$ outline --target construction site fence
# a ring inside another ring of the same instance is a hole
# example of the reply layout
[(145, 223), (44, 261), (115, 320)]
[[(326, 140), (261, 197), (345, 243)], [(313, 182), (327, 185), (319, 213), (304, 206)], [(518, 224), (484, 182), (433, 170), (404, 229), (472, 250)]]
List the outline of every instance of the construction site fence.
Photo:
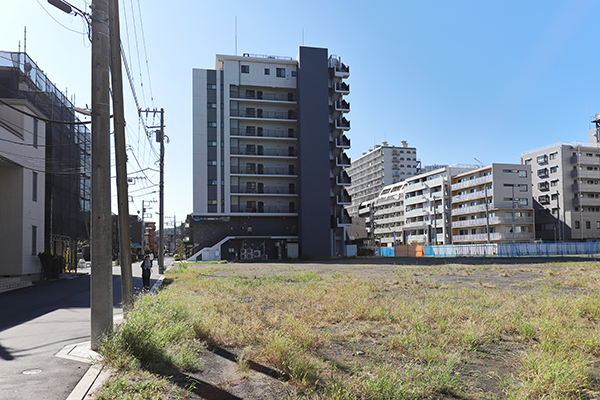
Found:
[(447, 245), (433, 245), (429, 246), (411, 245), (399, 245), (392, 247), (368, 247), (374, 256), (391, 257), (480, 257), (489, 256), (512, 257), (541, 257), (575, 255), (587, 255), (591, 257), (596, 254), (600, 254), (600, 241), (587, 241), (585, 242), (571, 242), (515, 243), (477, 244)]

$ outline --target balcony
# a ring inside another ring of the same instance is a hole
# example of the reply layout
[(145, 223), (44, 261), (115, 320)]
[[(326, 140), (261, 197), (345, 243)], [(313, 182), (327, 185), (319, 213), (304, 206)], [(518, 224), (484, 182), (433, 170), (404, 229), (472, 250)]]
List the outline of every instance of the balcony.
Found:
[(595, 207), (600, 206), (600, 198), (592, 198), (586, 197), (580, 198), (582, 197), (576, 197), (578, 198), (573, 198), (573, 205), (576, 206), (590, 206)]
[(335, 102), (335, 109), (336, 111), (345, 112), (349, 112), (350, 110), (350, 103), (342, 99), (340, 99)]
[(344, 153), (343, 152), (340, 156), (336, 157), (336, 165), (339, 166), (344, 167), (348, 167), (351, 165), (351, 161), (349, 157)]
[(428, 210), (425, 208), (418, 208), (405, 212), (405, 217), (413, 217), (421, 215), (424, 215), (428, 213)]
[(349, 85), (343, 82), (336, 82), (335, 86), (334, 87), (335, 92), (343, 94), (348, 94), (350, 93), (350, 89)]
[(287, 120), (296, 120), (297, 116), (295, 110), (282, 111), (269, 111), (261, 109), (249, 108), (243, 109), (230, 109), (230, 116), (234, 117), (264, 119)]
[(285, 195), (296, 195), (295, 187), (269, 186), (261, 186), (260, 183), (257, 187), (239, 186), (231, 186), (230, 193), (233, 194), (262, 194)]
[[(482, 190), (471, 193), (461, 195), (453, 196), (452, 198), (452, 202), (459, 202), (476, 199), (481, 199), (486, 197), (486, 193)], [(489, 189), (487, 191), (487, 195), (488, 199), (493, 197), (493, 190)]]
[(349, 77), (350, 73), (349, 71), (349, 67), (347, 66), (343, 63), (339, 64), (341, 65), (335, 65), (334, 70), (335, 76), (345, 78)]
[(481, 185), (492, 181), (492, 177), (491, 175), (488, 175), (480, 177), (474, 179), (468, 180), (461, 182), (453, 184), (452, 183), (451, 190), (453, 191), (464, 188)]
[(261, 146), (256, 146), (254, 147), (234, 147), (230, 148), (230, 155), (255, 156), (263, 156), (286, 157), (297, 157), (297, 151), (295, 148), (283, 149), (265, 149)]
[(350, 123), (345, 117), (341, 117), (335, 120), (335, 128), (338, 129), (345, 130), (349, 130), (350, 128)]
[(597, 171), (591, 170), (583, 169), (580, 169), (576, 170), (572, 170), (571, 173), (571, 177), (583, 178), (598, 179), (600, 178), (600, 171), (596, 170)]
[(405, 228), (416, 229), (421, 229), (425, 228), (429, 225), (427, 221), (414, 221), (412, 222), (406, 222), (404, 225)]
[(352, 204), (352, 201), (350, 196), (346, 193), (341, 193), (336, 196), (337, 204), (340, 205), (348, 205)]
[[(585, 191), (588, 192), (599, 193), (600, 191), (600, 185), (596, 184), (592, 184), (582, 183), (581, 185), (579, 184), (573, 184), (572, 187), (572, 191), (575, 192)], [(595, 180), (596, 183), (599, 180)]]
[[(296, 139), (296, 135), (295, 130), (291, 128), (287, 130), (267, 130), (260, 127), (242, 127), (240, 128), (233, 128), (229, 131), (231, 136), (259, 137), (275, 138)], [(247, 129), (252, 128), (254, 129)]]
[(600, 158), (597, 156), (588, 156), (582, 155), (578, 157), (577, 154), (576, 156), (572, 156), (570, 159), (571, 164), (575, 165), (579, 164), (586, 165), (592, 165), (596, 166), (600, 163)]
[(425, 201), (425, 197), (422, 195), (416, 195), (418, 196), (413, 196), (406, 198), (405, 197), (404, 204), (407, 205), (419, 203)]
[(343, 210), (342, 209), (343, 213), (341, 216), (333, 217), (332, 215), (332, 219), (335, 219), (336, 225), (335, 223), (334, 227), (340, 227), (352, 225), (352, 220), (351, 218), (345, 210)]
[(240, 166), (230, 166), (230, 174), (255, 175), (260, 175), (297, 176), (294, 165), (291, 165), (287, 168), (275, 167), (265, 167), (261, 165), (263, 164), (258, 164), (258, 168), (253, 168), (246, 166), (238, 167)]
[(409, 235), (407, 238), (407, 243), (410, 244), (422, 244), (426, 243), (427, 239), (427, 235)]
[(287, 213), (297, 213), (297, 212), (295, 207), (283, 206), (260, 205), (256, 206), (235, 205), (231, 205), (231, 212), (234, 213)]
[(469, 214), (479, 212), (485, 212), (486, 208), (485, 204), (480, 204), (482, 205), (468, 206), (470, 207), (454, 208), (452, 210), (452, 215), (456, 215)]
[[(479, 233), (481, 234), (461, 235), (453, 235), (452, 237), (453, 243), (466, 242), (487, 242), (487, 233)], [(491, 241), (505, 241), (505, 242), (513, 240), (513, 233), (503, 233), (495, 232), (489, 234)], [(524, 233), (514, 233), (514, 239), (519, 242), (534, 241), (534, 232), (526, 232)]]
[(349, 149), (351, 146), (351, 144), (350, 139), (349, 139), (344, 135), (342, 134), (341, 136), (335, 139), (335, 143), (337, 148)]
[[(471, 219), (459, 221), (452, 221), (452, 228), (456, 228), (478, 226), (486, 226), (487, 224), (486, 218), (479, 218), (475, 219)], [(489, 217), (489, 225), (506, 224), (504, 225), (512, 224), (513, 221), (511, 217), (501, 217), (495, 216), (493, 217)], [(533, 224), (533, 217), (515, 217), (514, 224)]]
[(280, 102), (296, 102), (296, 95), (293, 93), (284, 93), (266, 92), (258, 90), (241, 90), (241, 92), (236, 94), (232, 93), (229, 98), (233, 99), (262, 100)]
[(342, 171), (342, 172), (340, 175), (336, 176), (336, 185), (341, 186), (350, 186), (351, 184), (351, 180), (346, 171)]

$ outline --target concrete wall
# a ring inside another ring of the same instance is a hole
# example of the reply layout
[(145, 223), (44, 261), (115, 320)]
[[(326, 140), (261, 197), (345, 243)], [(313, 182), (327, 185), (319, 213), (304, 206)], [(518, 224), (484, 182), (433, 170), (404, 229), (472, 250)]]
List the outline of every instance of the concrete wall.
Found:
[(299, 167), (299, 222), (300, 254), (309, 257), (332, 257), (333, 253), (331, 236), (330, 197), (329, 126), (327, 49), (318, 48), (300, 47), (298, 62), (298, 85)]
[(207, 182), (208, 178), (207, 165), (207, 99), (207, 70), (201, 69), (193, 69), (192, 73), (193, 89), (193, 100), (192, 104), (193, 120), (193, 136), (192, 140), (193, 150), (193, 171), (192, 175), (193, 185), (193, 213), (203, 213), (207, 211)]

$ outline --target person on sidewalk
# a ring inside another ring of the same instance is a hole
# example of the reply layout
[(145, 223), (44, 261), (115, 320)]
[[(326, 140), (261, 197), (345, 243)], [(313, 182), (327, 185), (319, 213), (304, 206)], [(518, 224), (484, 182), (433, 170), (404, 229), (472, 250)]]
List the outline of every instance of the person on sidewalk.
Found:
[(142, 269), (143, 289), (148, 290), (150, 289), (150, 278), (151, 274), (152, 262), (149, 255), (146, 255), (144, 261), (142, 261), (141, 265)]

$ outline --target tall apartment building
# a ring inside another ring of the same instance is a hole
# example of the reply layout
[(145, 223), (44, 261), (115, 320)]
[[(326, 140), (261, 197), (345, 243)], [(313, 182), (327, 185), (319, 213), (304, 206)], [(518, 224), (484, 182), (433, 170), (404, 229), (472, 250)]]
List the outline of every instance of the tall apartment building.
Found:
[(345, 134), (351, 127), (345, 116), (351, 106), (343, 99), (349, 92), (349, 86), (344, 81), (349, 75), (349, 69), (337, 56), (329, 56), (327, 49), (300, 47), (298, 58), (246, 54), (242, 56), (216, 55), (216, 69), (193, 69), (193, 213), (188, 217), (189, 237), (203, 257), (224, 259), (277, 258), (289, 256), (328, 257), (346, 254), (347, 235), (345, 228), (351, 221), (344, 207), (351, 202), (345, 188), (351, 183), (344, 169), (350, 166), (350, 160), (344, 151), (351, 146)]
[(521, 163), (532, 167), (532, 186), (536, 224), (536, 239), (547, 241), (600, 239), (600, 151), (596, 136), (596, 130), (590, 130), (589, 135), (590, 142), (559, 143), (522, 153), (521, 158)]
[(376, 199), (361, 204), (358, 215), (366, 219), (368, 233), (372, 234), (383, 246), (397, 244), (452, 244), (451, 237), (450, 202), (450, 185), (452, 176), (475, 169), (477, 166), (461, 165), (453, 165), (444, 167), (414, 176), (409, 177), (405, 180), (385, 187)]
[(376, 146), (352, 162), (350, 167), (346, 170), (352, 182), (348, 190), (353, 203), (346, 208), (351, 216), (357, 216), (359, 207), (361, 203), (368, 201), (377, 197), (384, 187), (404, 180), (411, 176), (418, 174), (420, 169), (420, 161), (417, 160), (416, 148), (412, 147), (408, 147), (408, 142), (402, 140), (401, 147), (390, 145), (386, 142)]
[(531, 182), (531, 169), (530, 165), (510, 164), (494, 164), (484, 167), (457, 175), (452, 178), (451, 194), (452, 198), (452, 244), (469, 243), (504, 242), (517, 242), (532, 241), (534, 237), (534, 227)]

